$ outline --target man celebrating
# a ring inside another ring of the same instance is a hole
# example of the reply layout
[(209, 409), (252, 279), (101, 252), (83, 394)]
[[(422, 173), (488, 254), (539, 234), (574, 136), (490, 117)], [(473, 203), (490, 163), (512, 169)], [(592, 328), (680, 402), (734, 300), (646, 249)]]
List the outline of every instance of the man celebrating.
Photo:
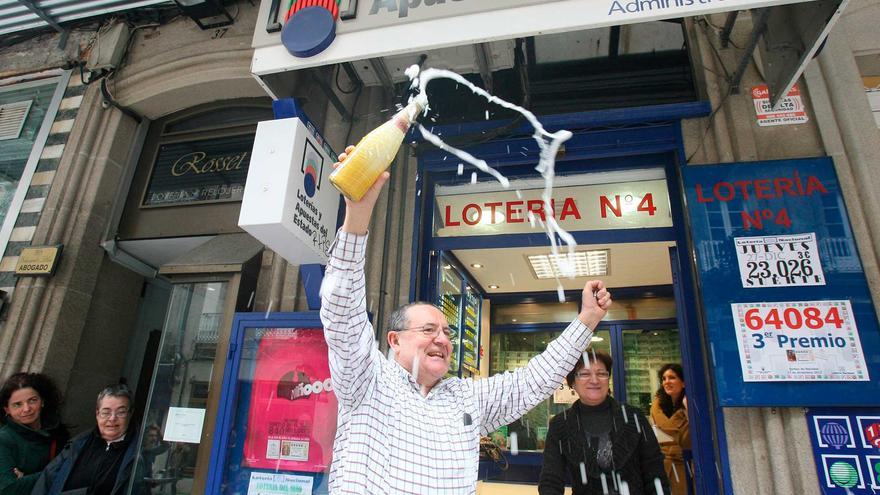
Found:
[(587, 282), (582, 293), (582, 306), (577, 318), (539, 355), (533, 358), (526, 367), (480, 380), (445, 377), (452, 353), (451, 331), (442, 312), (432, 304), (416, 302), (395, 310), (389, 319), (387, 340), (395, 359), (385, 359), (377, 347), (366, 311), (364, 265), (368, 226), (377, 197), (389, 176), (386, 171), (359, 202), (346, 200), (345, 220), (331, 249), (322, 292), (321, 318), (325, 328), (333, 388), (339, 401), (339, 414), (330, 477), (331, 494), (474, 494), (476, 489), (480, 436), (514, 421), (553, 393), (587, 347), (594, 328), (604, 316), (612, 301), (601, 280)]

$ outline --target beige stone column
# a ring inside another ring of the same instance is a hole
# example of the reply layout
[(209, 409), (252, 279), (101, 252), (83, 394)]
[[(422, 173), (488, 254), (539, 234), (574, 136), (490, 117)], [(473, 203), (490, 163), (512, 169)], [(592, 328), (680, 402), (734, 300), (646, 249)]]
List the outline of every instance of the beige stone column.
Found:
[[(747, 14), (741, 14), (732, 34), (734, 44), (727, 48), (721, 48), (717, 32), (726, 19), (720, 15), (688, 21), (688, 30), (695, 68), (706, 81), (706, 89), (714, 111), (712, 119), (698, 119), (684, 124), (685, 146), (693, 167), (701, 163), (765, 160), (825, 155), (825, 133), (821, 131), (822, 104), (812, 92), (804, 98), (811, 121), (805, 124), (773, 127), (757, 127), (750, 94), (751, 87), (764, 83), (753, 61), (745, 72), (739, 94), (730, 94), (728, 77), (745, 53), (736, 46), (744, 46), (752, 25)], [(723, 417), (731, 482), (734, 494), (779, 495), (800, 494), (819, 495), (820, 487), (811, 453), (807, 420), (803, 408), (723, 408)]]
[(53, 278), (26, 278), (19, 282), (10, 309), (5, 337), (10, 343), (7, 354), (0, 358), (0, 371), (4, 375), (21, 370), (45, 370), (60, 382), (62, 390), (76, 356), (104, 253), (99, 245), (112, 203), (120, 181), (136, 126), (134, 121), (117, 110), (102, 108), (99, 88), (95, 86), (87, 89), (32, 242), (36, 244), (64, 244), (63, 260)]

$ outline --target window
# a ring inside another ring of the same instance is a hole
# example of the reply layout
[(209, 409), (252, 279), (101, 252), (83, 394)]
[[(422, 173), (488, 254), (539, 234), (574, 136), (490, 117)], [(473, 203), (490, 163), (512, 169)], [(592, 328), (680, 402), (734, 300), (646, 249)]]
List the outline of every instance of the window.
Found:
[(66, 85), (67, 73), (63, 76), (48, 78), (0, 87), (0, 226), (0, 248), (5, 249), (39, 160)]

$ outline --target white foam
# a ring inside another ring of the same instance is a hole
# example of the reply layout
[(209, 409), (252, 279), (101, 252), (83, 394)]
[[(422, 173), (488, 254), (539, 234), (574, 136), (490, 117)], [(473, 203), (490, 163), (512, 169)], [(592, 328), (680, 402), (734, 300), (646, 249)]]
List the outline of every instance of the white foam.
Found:
[[(552, 191), (555, 174), (555, 157), (561, 145), (572, 136), (571, 132), (562, 129), (554, 133), (546, 131), (533, 113), (521, 107), (490, 94), (454, 72), (432, 68), (421, 70), (415, 65), (407, 68), (406, 73), (413, 81), (413, 87), (418, 82), (419, 94), (414, 97), (425, 110), (429, 108), (426, 87), (431, 80), (439, 78), (451, 79), (456, 82), (456, 89), (459, 83), (469, 88), (472, 92), (486, 98), (488, 102), (519, 112), (528, 120), (535, 130), (532, 136), (539, 148), (539, 161), (535, 169), (544, 177), (545, 186), (542, 196), (547, 213), (552, 211)], [(418, 128), (425, 139), (441, 149), (473, 165), (482, 171), (495, 177), (505, 189), (509, 187), (508, 179), (485, 162), (462, 150), (447, 145), (437, 136), (420, 124)], [(541, 222), (551, 243), (551, 250), (555, 256), (559, 253), (556, 237), (569, 246), (568, 252), (573, 254), (576, 243), (573, 237), (559, 225), (554, 218), (548, 216), (545, 222)], [(564, 302), (564, 290), (557, 275), (557, 290), (560, 302)]]

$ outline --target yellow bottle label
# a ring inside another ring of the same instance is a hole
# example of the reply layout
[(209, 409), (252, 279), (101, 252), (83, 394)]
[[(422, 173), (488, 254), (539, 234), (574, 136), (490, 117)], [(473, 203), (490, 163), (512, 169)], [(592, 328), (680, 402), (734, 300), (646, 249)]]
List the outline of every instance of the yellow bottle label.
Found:
[(364, 137), (357, 145), (355, 149), (337, 169), (329, 177), (330, 181), (347, 197), (355, 201), (359, 201), (384, 170), (385, 171), (396, 156), (408, 126), (408, 122), (395, 118), (375, 129)]

